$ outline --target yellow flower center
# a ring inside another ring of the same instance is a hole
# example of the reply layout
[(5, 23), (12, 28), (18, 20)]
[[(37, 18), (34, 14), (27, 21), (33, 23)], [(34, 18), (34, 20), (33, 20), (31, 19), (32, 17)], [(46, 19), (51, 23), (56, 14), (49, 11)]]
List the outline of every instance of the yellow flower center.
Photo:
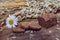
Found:
[(10, 19), (12, 20), (9, 20), (9, 24), (12, 25), (13, 25), (14, 21), (15, 20)]

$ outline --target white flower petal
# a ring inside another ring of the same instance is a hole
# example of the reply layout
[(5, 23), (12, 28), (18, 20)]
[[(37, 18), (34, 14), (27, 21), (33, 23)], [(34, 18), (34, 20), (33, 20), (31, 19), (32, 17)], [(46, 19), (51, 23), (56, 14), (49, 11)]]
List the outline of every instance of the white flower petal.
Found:
[(12, 26), (15, 27), (15, 25)]
[(12, 25), (7, 24), (6, 26), (9, 28), (12, 28)]
[[(17, 26), (18, 21), (17, 23), (18, 19), (19, 18), (14, 17), (16, 16), (10, 15), (9, 16), (6, 20), (6, 26), (9, 28), (15, 27), (16, 24)], [(11, 26), (9, 23), (9, 20), (13, 20), (14, 22)]]
[(16, 21), (18, 21), (18, 18), (16, 18)]
[(12, 15), (10, 17), (11, 19), (15, 19), (16, 17)]
[(14, 22), (14, 25), (17, 25), (17, 22)]
[(11, 19), (9, 18), (7, 18), (6, 21)]
[(14, 22), (15, 20), (17, 23), (18, 19), (19, 18), (14, 18)]

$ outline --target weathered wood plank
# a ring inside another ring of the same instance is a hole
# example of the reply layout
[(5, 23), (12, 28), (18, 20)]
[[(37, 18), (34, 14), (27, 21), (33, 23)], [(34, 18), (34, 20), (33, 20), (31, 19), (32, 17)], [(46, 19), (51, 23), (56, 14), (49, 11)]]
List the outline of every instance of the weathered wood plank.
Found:
[(19, 3), (10, 3), (6, 4), (8, 3), (4, 4), (0, 4), (1, 7), (5, 7), (8, 8), (13, 7), (17, 7), (28, 6), (26, 2), (21, 2)]

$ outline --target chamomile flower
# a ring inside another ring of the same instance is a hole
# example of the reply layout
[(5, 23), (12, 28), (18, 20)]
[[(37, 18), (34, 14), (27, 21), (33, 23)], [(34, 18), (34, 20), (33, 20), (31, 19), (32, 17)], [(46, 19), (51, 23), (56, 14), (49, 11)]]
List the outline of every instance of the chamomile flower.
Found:
[(10, 15), (9, 16), (6, 20), (6, 25), (8, 28), (12, 28), (16, 26), (18, 22), (17, 23), (18, 19), (17, 20), (16, 16)]

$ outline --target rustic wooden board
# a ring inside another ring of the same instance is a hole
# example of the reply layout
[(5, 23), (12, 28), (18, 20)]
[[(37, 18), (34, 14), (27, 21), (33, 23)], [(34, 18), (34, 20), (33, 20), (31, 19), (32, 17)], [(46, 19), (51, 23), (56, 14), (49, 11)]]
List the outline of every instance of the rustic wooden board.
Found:
[(21, 3), (12, 3), (0, 4), (1, 7), (7, 7), (5, 8), (15, 7), (19, 7), (28, 6), (27, 3), (23, 2), (19, 2)]

